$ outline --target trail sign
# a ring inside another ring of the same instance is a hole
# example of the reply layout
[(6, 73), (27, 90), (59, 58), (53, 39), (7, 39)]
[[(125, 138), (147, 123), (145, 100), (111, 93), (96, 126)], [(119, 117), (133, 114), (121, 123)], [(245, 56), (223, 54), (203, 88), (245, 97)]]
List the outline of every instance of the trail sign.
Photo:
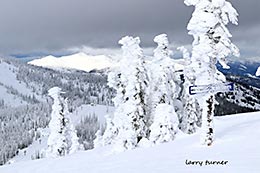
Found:
[(220, 84), (201, 85), (197, 85), (191, 86), (189, 88), (189, 94), (192, 95), (201, 94), (210, 93), (221, 92), (225, 92), (234, 91), (234, 83), (222, 83)]

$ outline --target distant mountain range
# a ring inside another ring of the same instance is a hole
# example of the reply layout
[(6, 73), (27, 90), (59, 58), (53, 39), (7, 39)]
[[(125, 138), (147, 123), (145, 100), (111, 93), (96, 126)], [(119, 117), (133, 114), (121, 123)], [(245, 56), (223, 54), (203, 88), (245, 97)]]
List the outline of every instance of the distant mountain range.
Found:
[[(222, 115), (252, 111), (260, 110), (260, 77), (256, 77), (255, 74), (260, 63), (253, 62), (249, 61), (230, 61), (229, 63), (230, 69), (223, 69), (220, 64), (217, 64), (217, 68), (225, 75), (227, 80), (231, 82), (235, 83), (235, 92), (220, 94), (220, 93), (216, 95), (219, 103), (216, 107), (216, 115)], [(46, 57), (41, 59), (37, 59), (28, 63), (38, 66), (45, 67), (53, 69), (72, 69), (81, 70), (89, 72), (101, 72), (104, 68), (108, 68), (115, 65), (111, 58), (103, 55), (99, 56), (90, 56), (86, 54), (82, 53), (71, 55), (58, 58), (51, 56)], [(176, 68), (181, 71), (185, 63), (180, 59), (175, 60)]]
[(216, 114), (219, 115), (234, 113), (253, 111), (259, 110), (260, 101), (260, 78), (255, 76), (256, 71), (260, 63), (253, 62), (247, 61), (232, 61), (229, 63), (230, 69), (223, 69), (218, 63), (217, 67), (226, 77), (227, 81), (233, 82), (235, 85), (235, 91), (227, 93), (219, 93), (215, 95), (220, 105), (216, 105)]
[(87, 72), (89, 72), (93, 70), (102, 70), (109, 67), (113, 66), (113, 63), (111, 58), (107, 56), (103, 55), (91, 56), (93, 55), (88, 55), (84, 53), (78, 53), (76, 54), (75, 54), (59, 57), (52, 56), (52, 55), (38, 59), (34, 59), (34, 60), (28, 62), (28, 64), (30, 64), (36, 66), (48, 68), (57, 70), (64, 69), (72, 69), (81, 70)]
[(231, 61), (228, 65), (232, 68), (228, 69), (224, 69), (218, 64), (217, 66), (219, 70), (223, 73), (224, 73), (227, 78), (227, 79), (231, 79), (239, 83), (246, 85), (254, 86), (255, 87), (260, 88), (260, 77), (256, 77), (255, 74), (257, 70), (257, 69), (260, 65), (260, 63), (253, 62), (247, 61)]

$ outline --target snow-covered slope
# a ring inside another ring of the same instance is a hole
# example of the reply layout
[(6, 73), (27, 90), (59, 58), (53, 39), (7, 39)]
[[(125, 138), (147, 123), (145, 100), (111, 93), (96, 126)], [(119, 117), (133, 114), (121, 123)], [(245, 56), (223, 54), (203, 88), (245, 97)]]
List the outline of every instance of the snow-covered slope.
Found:
[[(113, 154), (109, 152), (109, 147), (102, 148), (84, 152), (80, 152), (66, 157), (54, 159), (44, 159), (24, 162), (20, 162), (0, 167), (0, 173), (51, 173), (104, 173), (139, 173), (159, 173), (157, 172), (170, 173), (174, 172), (181, 173), (185, 173), (189, 172), (196, 173), (217, 173), (221, 172), (226, 173), (246, 173), (244, 172), (256, 173), (260, 173), (260, 164), (259, 166), (260, 154), (259, 148), (260, 142), (260, 112), (251, 113), (222, 117), (217, 117), (215, 122), (216, 132), (216, 139), (212, 147), (201, 146), (199, 143), (199, 134), (189, 135), (179, 134), (173, 142), (163, 144), (148, 148), (141, 148), (117, 154)], [(208, 163), (212, 161), (223, 161), (222, 164), (214, 165)], [(197, 161), (195, 165), (189, 164), (191, 161)]]
[[(82, 71), (74, 70), (58, 71), (50, 69), (33, 66), (12, 58), (0, 58), (0, 139), (0, 165), (4, 164), (17, 155), (19, 150), (28, 147), (32, 142), (38, 138), (37, 129), (40, 128), (44, 128), (48, 125), (51, 112), (51, 100), (47, 96), (47, 91), (52, 87), (57, 86), (61, 88), (66, 92), (63, 96), (69, 99), (69, 110), (73, 111), (83, 104), (94, 104), (111, 105), (111, 99), (113, 96), (113, 91), (107, 87), (107, 83), (106, 76), (102, 75), (99, 73), (89, 73)], [(78, 128), (89, 130), (87, 125), (88, 115), (93, 113), (87, 107), (82, 109), (87, 113), (83, 115), (86, 116), (80, 124)], [(91, 118), (92, 122), (96, 129), (100, 127), (95, 118)], [(100, 110), (106, 111), (106, 106), (100, 106)], [(82, 132), (80, 137), (84, 138)], [(93, 134), (95, 129), (91, 131)], [(91, 147), (92, 143), (88, 146)]]
[(10, 63), (5, 62), (0, 59), (0, 100), (4, 100), (5, 105), (12, 105), (12, 107), (13, 107), (25, 104), (27, 102), (21, 97), (30, 96), (34, 96), (38, 99), (42, 99), (35, 94), (34, 94), (32, 90), (28, 88), (24, 82), (20, 81), (17, 80), (17, 76), (16, 75), (18, 71), (18, 68), (14, 65)]
[(29, 62), (27, 63), (29, 64), (37, 66), (55, 69), (64, 69), (62, 68), (81, 70), (88, 72), (92, 70), (100, 70), (113, 66), (113, 64), (112, 59), (104, 55), (93, 56), (85, 54), (86, 53), (79, 53), (71, 55), (70, 55), (57, 58), (57, 57), (52, 56), (48, 56), (40, 59), (36, 59)]
[[(7, 162), (12, 163), (14, 163), (23, 161), (27, 161), (34, 160), (38, 157), (43, 157), (44, 153), (45, 153), (45, 149), (47, 149), (47, 142), (50, 132), (49, 128), (38, 128), (37, 132), (39, 136), (30, 146), (21, 150), (19, 150), (18, 155)], [(78, 124), (80, 124), (81, 119), (82, 120), (87, 116), (91, 116), (95, 115), (98, 119), (98, 121), (101, 125), (105, 125), (105, 115), (106, 115), (114, 111), (114, 107), (110, 106), (100, 105), (83, 105), (79, 107), (72, 113), (70, 115), (71, 120), (75, 128)]]

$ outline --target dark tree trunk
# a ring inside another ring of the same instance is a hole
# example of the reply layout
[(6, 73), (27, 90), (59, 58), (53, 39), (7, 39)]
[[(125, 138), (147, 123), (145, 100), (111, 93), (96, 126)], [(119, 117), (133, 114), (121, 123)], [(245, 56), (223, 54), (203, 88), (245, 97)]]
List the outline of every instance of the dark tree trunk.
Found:
[(214, 131), (213, 126), (214, 109), (214, 95), (211, 95), (206, 102), (207, 102), (207, 125), (206, 138), (205, 140), (207, 145), (210, 146), (213, 142)]

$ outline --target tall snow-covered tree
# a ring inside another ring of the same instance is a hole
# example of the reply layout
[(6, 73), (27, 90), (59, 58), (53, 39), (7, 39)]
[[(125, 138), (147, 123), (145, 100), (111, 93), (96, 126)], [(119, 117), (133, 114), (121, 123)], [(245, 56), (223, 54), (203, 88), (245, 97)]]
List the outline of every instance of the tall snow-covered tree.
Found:
[(50, 135), (48, 139), (48, 146), (47, 151), (46, 153), (47, 157), (54, 157), (63, 156), (74, 152), (79, 149), (77, 148), (79, 147), (78, 140), (76, 133), (73, 126), (70, 122), (70, 120), (68, 117), (68, 110), (67, 101), (66, 101), (62, 98), (60, 94), (62, 93), (60, 88), (58, 87), (53, 87), (48, 91), (48, 95), (52, 97), (54, 102), (52, 107), (51, 120), (49, 124), (50, 131)]
[(144, 57), (143, 52), (139, 45), (140, 41), (139, 37), (134, 38), (127, 36), (123, 38), (118, 43), (122, 45), (123, 54), (123, 58), (120, 64), (121, 80), (125, 87), (124, 98), (123, 102), (125, 107), (124, 106), (124, 110), (127, 116), (130, 117), (133, 128), (137, 136), (138, 143), (143, 137), (146, 137), (147, 133), (146, 118), (147, 104), (146, 99), (147, 101), (147, 91), (146, 91), (148, 84), (147, 70), (145, 66), (145, 61)]
[(117, 117), (123, 116), (123, 112), (117, 111), (117, 110), (121, 110), (122, 104), (124, 103), (126, 90), (127, 78), (121, 73), (125, 70), (121, 67), (127, 63), (127, 59), (123, 58), (119, 59), (116, 66), (112, 68), (108, 74), (108, 86), (112, 88), (116, 91), (116, 96), (112, 99), (114, 103), (115, 109), (116, 110), (112, 116), (112, 114), (110, 114), (106, 115), (106, 128), (104, 133), (101, 137), (101, 130), (97, 131), (96, 135), (96, 139), (94, 141), (94, 147), (96, 148), (107, 145), (114, 144), (120, 128), (125, 128), (123, 127), (119, 127), (120, 122), (117, 122)]
[(199, 106), (198, 102), (195, 97), (194, 97), (189, 94), (189, 86), (194, 85), (195, 80), (194, 75), (194, 69), (190, 66), (191, 62), (191, 58), (189, 53), (187, 49), (184, 47), (179, 47), (178, 50), (180, 50), (183, 54), (183, 58), (185, 62), (184, 71), (183, 69), (184, 78), (183, 89), (181, 99), (183, 103), (184, 104), (182, 113), (180, 117), (180, 121), (179, 128), (184, 132), (188, 134), (192, 134), (192, 133), (196, 132), (198, 125), (200, 128), (201, 124), (201, 110)]
[(150, 128), (150, 135), (149, 140), (155, 143), (167, 142), (174, 139), (174, 137), (177, 131), (178, 121), (177, 115), (174, 109), (173, 101), (176, 96), (176, 86), (174, 82), (174, 75), (173, 75), (175, 71), (173, 67), (173, 62), (170, 56), (173, 53), (168, 49), (169, 42), (166, 34), (162, 34), (155, 37), (154, 40), (159, 46), (154, 50), (154, 60), (152, 61), (151, 70), (151, 101), (152, 106), (151, 109), (151, 118), (153, 119), (152, 124)]
[(151, 80), (152, 81), (150, 85), (151, 85), (152, 89), (151, 88), (152, 101), (154, 106), (159, 103), (167, 103), (165, 102), (172, 104), (173, 97), (174, 91), (176, 88), (176, 86), (174, 82), (174, 67), (173, 62), (170, 56), (173, 52), (169, 50), (168, 45), (169, 47), (169, 42), (166, 34), (162, 34), (160, 35), (159, 35), (154, 38), (154, 42), (158, 44), (157, 48), (154, 51), (154, 56), (152, 62), (150, 66)]
[[(226, 56), (232, 55), (239, 56), (239, 51), (237, 47), (232, 43), (230, 39), (231, 35), (226, 26), (230, 22), (237, 25), (239, 23), (237, 18), (238, 14), (231, 4), (225, 0), (184, 0), (185, 4), (189, 6), (196, 6), (194, 11), (187, 27), (189, 34), (194, 37), (192, 53), (192, 66), (194, 70), (195, 76), (195, 85), (206, 85), (220, 83), (221, 81), (225, 81), (225, 79), (221, 73), (216, 69), (216, 63), (218, 62), (225, 68), (229, 68), (226, 62)], [(213, 117), (215, 100), (214, 93), (208, 93), (200, 96), (199, 103), (202, 109), (202, 126), (204, 130), (202, 137), (202, 141), (204, 144), (211, 145), (213, 141), (214, 137)]]
[(67, 153), (70, 154), (71, 154), (79, 150), (81, 147), (79, 143), (79, 139), (77, 135), (77, 133), (71, 119), (68, 107), (68, 100), (66, 99), (65, 98), (62, 102), (64, 106), (64, 113), (65, 117), (67, 120), (65, 131), (65, 136), (67, 140), (68, 144), (68, 149)]
[[(116, 148), (122, 150), (127, 149), (131, 149), (137, 146), (138, 142), (143, 138), (147, 138), (147, 121), (146, 117), (147, 105), (146, 101), (147, 99), (147, 92), (146, 90), (148, 83), (147, 71), (145, 67), (145, 62), (143, 52), (139, 45), (141, 40), (137, 37), (135, 38), (128, 36), (122, 38), (119, 42), (122, 46), (123, 55), (119, 62), (119, 64), (116, 69), (109, 73), (108, 81), (109, 80), (108, 84), (116, 90), (116, 95), (113, 100), (115, 105), (115, 110), (114, 114), (112, 118), (108, 120), (107, 124), (109, 128), (107, 128), (104, 134), (103, 139), (103, 144), (110, 143), (116, 145), (115, 149)], [(110, 138), (113, 140), (105, 140)]]

